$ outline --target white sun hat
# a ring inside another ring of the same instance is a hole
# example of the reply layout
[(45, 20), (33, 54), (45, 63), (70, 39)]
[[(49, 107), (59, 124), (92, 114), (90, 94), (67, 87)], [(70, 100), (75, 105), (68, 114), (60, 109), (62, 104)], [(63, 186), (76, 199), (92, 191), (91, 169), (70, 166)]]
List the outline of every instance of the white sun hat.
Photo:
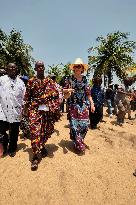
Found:
[(76, 58), (75, 62), (74, 63), (69, 65), (69, 67), (72, 71), (74, 69), (72, 68), (76, 65), (82, 65), (84, 67), (84, 71), (88, 70), (89, 67), (88, 64), (84, 64), (82, 59), (80, 58)]

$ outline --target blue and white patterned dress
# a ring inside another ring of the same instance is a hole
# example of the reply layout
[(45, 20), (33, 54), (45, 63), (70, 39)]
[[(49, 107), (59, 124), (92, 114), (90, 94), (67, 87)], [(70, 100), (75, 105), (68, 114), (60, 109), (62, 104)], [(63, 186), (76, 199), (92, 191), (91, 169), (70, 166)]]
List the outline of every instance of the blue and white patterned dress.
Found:
[(73, 141), (76, 149), (79, 151), (84, 151), (85, 149), (84, 139), (88, 130), (89, 118), (89, 113), (88, 115), (89, 107), (88, 95), (90, 95), (90, 87), (87, 82), (87, 80), (85, 76), (82, 77), (82, 81), (78, 81), (73, 75), (67, 82), (64, 88), (68, 88), (70, 87), (75, 90), (74, 91), (68, 100), (68, 107), (70, 126), (70, 137)]

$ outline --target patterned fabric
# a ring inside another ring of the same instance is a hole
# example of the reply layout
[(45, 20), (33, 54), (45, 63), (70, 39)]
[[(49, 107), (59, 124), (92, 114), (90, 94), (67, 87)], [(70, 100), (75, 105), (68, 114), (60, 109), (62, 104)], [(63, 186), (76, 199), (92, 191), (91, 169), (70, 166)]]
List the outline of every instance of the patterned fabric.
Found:
[(33, 152), (34, 153), (38, 153), (42, 147), (44, 147), (48, 139), (54, 131), (54, 121), (52, 113), (46, 112), (44, 111), (30, 110), (29, 119), (30, 136), (31, 140), (31, 144)]
[(62, 87), (57, 83), (56, 82), (56, 87), (59, 93), (59, 98), (62, 103), (63, 100), (63, 96)]
[(39, 79), (35, 77), (33, 77), (33, 78), (29, 80), (26, 88), (26, 92), (24, 102), (25, 100), (25, 105), (29, 106), (30, 105), (32, 110), (32, 108), (37, 108), (38, 110), (39, 105), (45, 104), (46, 105), (49, 107), (50, 111), (55, 111), (53, 110), (58, 109), (60, 103), (59, 100), (59, 95), (60, 95), (57, 87), (55, 82), (49, 78), (47, 77), (42, 80)]
[(118, 122), (122, 122), (123, 124), (124, 120), (126, 113), (128, 113), (130, 118), (131, 108), (130, 101), (129, 100), (125, 98), (124, 100), (119, 100), (117, 104), (118, 110), (117, 116), (117, 120)]
[(28, 138), (29, 140), (30, 136), (29, 123), (29, 118), (26, 116), (22, 116), (21, 124), (20, 125), (20, 129), (22, 130), (23, 134), (23, 136), (24, 138)]
[(93, 101), (95, 105), (95, 107), (99, 107), (99, 106), (103, 105), (104, 101), (104, 90), (99, 86), (94, 85), (91, 90), (91, 94)]
[(75, 147), (78, 151), (85, 151), (84, 139), (88, 130), (89, 119), (88, 112), (89, 106), (89, 102), (87, 96), (90, 95), (90, 88), (88, 84), (85, 76), (82, 77), (82, 81), (79, 81), (73, 76), (69, 79), (69, 83), (66, 84), (64, 88), (68, 88), (70, 87), (75, 90), (74, 91), (68, 100), (68, 112), (70, 124), (70, 138), (73, 140)]
[(9, 77), (7, 76), (9, 75), (5, 75), (5, 76), (0, 77), (0, 120), (9, 122), (10, 123), (16, 122), (20, 122), (21, 118), (22, 104), (23, 106), (23, 99), (25, 91), (25, 85), (22, 80), (18, 77), (14, 80)]
[(135, 101), (136, 101), (136, 92), (135, 90), (132, 94), (132, 100)]
[[(29, 109), (29, 122), (30, 134), (31, 142), (33, 153), (36, 153), (40, 151), (41, 147), (43, 147), (48, 139), (50, 137), (54, 130), (54, 124), (56, 120), (54, 116), (55, 116), (55, 114), (59, 109), (60, 104), (60, 100), (59, 98), (60, 94), (55, 82), (54, 82), (49, 78), (47, 77), (42, 80), (39, 80), (39, 79), (35, 77), (31, 79), (28, 82), (26, 89), (25, 98), (24, 97), (25, 104)], [(38, 109), (40, 105), (45, 105), (49, 107), (49, 111), (38, 110)]]
[(128, 114), (129, 119), (131, 116), (131, 107), (130, 102), (125, 91), (126, 90), (121, 90), (123, 91), (117, 91), (115, 98), (115, 102), (117, 106), (118, 110), (117, 115), (117, 122), (120, 123), (124, 123), (124, 119), (127, 112)]

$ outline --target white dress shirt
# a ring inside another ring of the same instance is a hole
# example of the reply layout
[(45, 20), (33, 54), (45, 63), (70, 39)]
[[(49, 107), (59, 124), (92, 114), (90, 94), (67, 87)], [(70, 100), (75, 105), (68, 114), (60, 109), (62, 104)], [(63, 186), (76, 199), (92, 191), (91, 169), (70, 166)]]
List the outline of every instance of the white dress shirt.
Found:
[(15, 80), (11, 79), (8, 75), (3, 75), (5, 76), (0, 77), (0, 120), (6, 121), (10, 123), (16, 122), (20, 122), (21, 118), (21, 113), (22, 109), (23, 101), (25, 90), (25, 85), (21, 79), (17, 76)]

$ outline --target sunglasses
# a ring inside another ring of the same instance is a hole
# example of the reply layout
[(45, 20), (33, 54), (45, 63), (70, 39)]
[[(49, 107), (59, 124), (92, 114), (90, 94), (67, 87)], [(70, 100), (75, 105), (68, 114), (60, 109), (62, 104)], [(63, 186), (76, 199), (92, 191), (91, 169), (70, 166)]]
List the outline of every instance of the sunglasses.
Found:
[(77, 66), (72, 67), (75, 68), (73, 69), (78, 68), (79, 69), (83, 67), (81, 65), (77, 65)]

